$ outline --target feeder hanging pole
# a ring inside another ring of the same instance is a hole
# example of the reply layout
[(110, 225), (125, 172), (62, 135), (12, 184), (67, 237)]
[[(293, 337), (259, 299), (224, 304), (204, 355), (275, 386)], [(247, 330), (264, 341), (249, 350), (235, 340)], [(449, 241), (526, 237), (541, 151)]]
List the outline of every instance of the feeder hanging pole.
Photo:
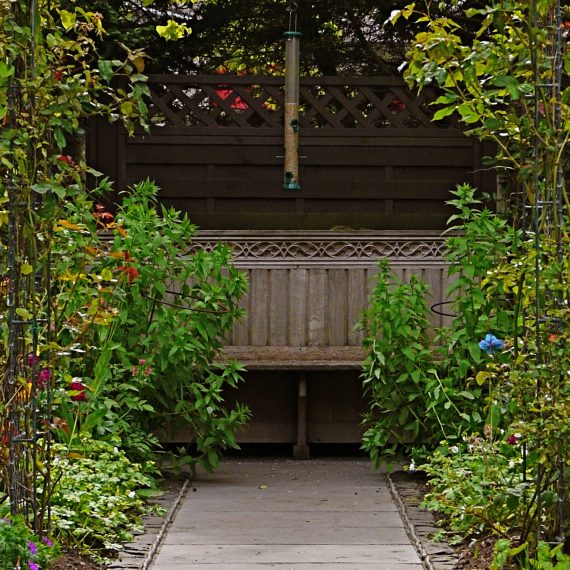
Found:
[(301, 33), (295, 30), (290, 30), (284, 33), (285, 41), (285, 97), (284, 120), (284, 145), (285, 149), (284, 168), (284, 183), (283, 188), (287, 190), (300, 190), (299, 179), (298, 153), (299, 143), (299, 51)]

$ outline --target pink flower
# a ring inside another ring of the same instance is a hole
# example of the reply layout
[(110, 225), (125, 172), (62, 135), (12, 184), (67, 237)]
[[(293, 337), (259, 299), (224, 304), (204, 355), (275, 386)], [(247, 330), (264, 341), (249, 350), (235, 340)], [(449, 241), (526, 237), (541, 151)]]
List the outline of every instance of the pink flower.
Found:
[(51, 372), (48, 368), (43, 368), (40, 373), (38, 378), (37, 383), (38, 388), (43, 389), (45, 389), (49, 383), (51, 379)]
[(75, 392), (77, 392), (69, 397), (73, 401), (86, 401), (86, 392), (85, 394), (86, 387), (80, 380), (75, 380), (70, 383), (70, 390)]
[(29, 570), (40, 570), (40, 568), (38, 564), (34, 562), (30, 561), (29, 560), (28, 565)]
[(29, 367), (33, 367), (37, 365), (38, 364), (40, 359), (38, 355), (31, 353), (27, 355), (27, 363)]
[(132, 371), (132, 376), (135, 377), (139, 375), (139, 367), (137, 366), (132, 366), (131, 373)]
[(508, 444), (513, 446), (517, 444), (518, 438), (516, 435), (512, 434), (513, 435), (508, 436), (506, 440), (506, 441)]
[(46, 536), (45, 535), (42, 539), (42, 541), (45, 545), (49, 547), (53, 547), (54, 545), (54, 543)]
[(152, 368), (149, 366), (148, 366), (144, 369), (144, 373), (143, 374), (145, 378), (148, 378), (152, 373)]
[(148, 360), (140, 358), (142, 359), (139, 359), (139, 364), (140, 366), (144, 366)]
[(38, 551), (37, 545), (34, 542), (30, 541), (28, 543), (28, 548), (30, 552), (32, 555), (36, 555)]

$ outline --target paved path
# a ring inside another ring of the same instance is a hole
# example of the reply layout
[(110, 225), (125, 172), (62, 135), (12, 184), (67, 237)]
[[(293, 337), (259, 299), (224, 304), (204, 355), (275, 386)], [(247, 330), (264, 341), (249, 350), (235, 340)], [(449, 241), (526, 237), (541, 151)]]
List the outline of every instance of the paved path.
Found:
[(261, 570), (269, 568), (290, 570), (420, 570), (422, 565), (408, 538), (383, 476), (372, 471), (367, 460), (346, 459), (297, 461), (283, 459), (259, 460), (243, 460), (229, 459), (214, 474), (201, 476), (190, 489), (181, 505), (152, 566), (152, 570)]

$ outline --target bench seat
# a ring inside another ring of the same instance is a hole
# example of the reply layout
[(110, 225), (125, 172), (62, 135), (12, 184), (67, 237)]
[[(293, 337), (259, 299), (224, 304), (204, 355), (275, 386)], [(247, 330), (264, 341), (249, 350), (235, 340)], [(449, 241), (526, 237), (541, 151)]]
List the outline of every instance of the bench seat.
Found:
[(222, 355), (219, 361), (236, 360), (245, 366), (247, 370), (287, 370), (296, 371), (341, 370), (360, 370), (365, 354), (360, 346), (305, 346), (301, 347), (283, 346), (229, 346), (224, 348)]

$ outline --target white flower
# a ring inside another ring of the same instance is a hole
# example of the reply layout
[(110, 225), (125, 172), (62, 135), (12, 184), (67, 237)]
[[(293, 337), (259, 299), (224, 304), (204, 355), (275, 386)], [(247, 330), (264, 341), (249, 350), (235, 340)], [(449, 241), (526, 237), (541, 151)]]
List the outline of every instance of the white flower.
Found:
[(134, 498), (136, 495), (135, 491), (131, 491), (128, 493), (128, 497), (130, 498)]
[(449, 448), (451, 452), (455, 454), (459, 453), (459, 449), (458, 446), (454, 445)]
[(416, 467), (414, 461), (412, 460), (408, 468), (408, 469), (410, 472), (414, 472), (416, 469)]

